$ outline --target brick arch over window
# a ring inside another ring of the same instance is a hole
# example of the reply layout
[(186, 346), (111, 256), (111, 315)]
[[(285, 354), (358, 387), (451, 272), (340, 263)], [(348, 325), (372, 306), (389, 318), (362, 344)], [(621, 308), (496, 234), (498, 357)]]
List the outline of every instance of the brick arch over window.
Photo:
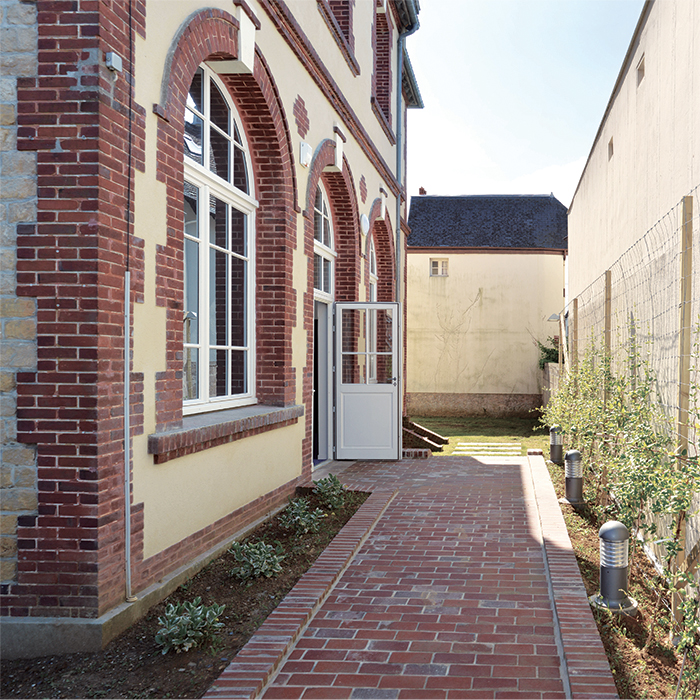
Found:
[(377, 219), (381, 211), (381, 201), (378, 197), (373, 203), (369, 214), (370, 234), (367, 238), (366, 265), (366, 272), (365, 279), (369, 282), (369, 252), (372, 238), (374, 239), (377, 264), (378, 281), (377, 286), (377, 300), (383, 302), (395, 301), (395, 251), (393, 234), (390, 219), (385, 216), (384, 220)]
[[(257, 49), (253, 74), (219, 75), (232, 96), (248, 141), (255, 195), (260, 205), (256, 215), (256, 314), (257, 338), (256, 395), (260, 403), (283, 406), (295, 403), (296, 377), (290, 362), (292, 329), (295, 323), (296, 293), (292, 285), (292, 257), (296, 242), (296, 182), (292, 165), (291, 136), (279, 95), (270, 71), (261, 52)], [(153, 109), (161, 118), (158, 125), (158, 160), (157, 177), (167, 187), (167, 243), (156, 248), (156, 304), (167, 307), (167, 327), (166, 370), (157, 374), (157, 395), (164, 398), (157, 403), (157, 431), (177, 427), (182, 419), (182, 380), (183, 218), (182, 195), (184, 168), (182, 149), (185, 104), (192, 76), (201, 62), (222, 59), (235, 59), (238, 55), (238, 21), (221, 10), (209, 9), (191, 15), (178, 32), (166, 63), (160, 104)]]
[(313, 208), (316, 191), (319, 181), (323, 183), (328, 196), (333, 218), (334, 248), (337, 255), (335, 266), (335, 301), (357, 301), (360, 281), (359, 214), (354, 182), (347, 160), (343, 158), (342, 172), (326, 170), (327, 166), (333, 166), (335, 159), (335, 142), (329, 139), (322, 142), (317, 149), (311, 164), (307, 185), (305, 215), (305, 250), (309, 258), (309, 265), (311, 285), (313, 291)]

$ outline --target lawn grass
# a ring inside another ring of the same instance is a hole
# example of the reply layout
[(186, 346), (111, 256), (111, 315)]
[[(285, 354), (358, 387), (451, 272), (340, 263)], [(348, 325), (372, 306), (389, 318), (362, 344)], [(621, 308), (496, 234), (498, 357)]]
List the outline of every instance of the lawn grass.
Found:
[(449, 444), (445, 445), (442, 453), (437, 453), (450, 456), (459, 442), (486, 442), (521, 443), (521, 455), (527, 454), (527, 449), (543, 449), (547, 457), (549, 453), (549, 434), (536, 417), (528, 418), (459, 417), (411, 416), (413, 421), (449, 439)]

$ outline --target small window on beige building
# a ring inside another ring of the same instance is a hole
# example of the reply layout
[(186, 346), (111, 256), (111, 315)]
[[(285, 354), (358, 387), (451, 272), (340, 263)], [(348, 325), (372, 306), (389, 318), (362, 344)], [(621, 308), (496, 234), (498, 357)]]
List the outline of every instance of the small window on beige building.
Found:
[(448, 259), (430, 259), (430, 276), (448, 276)]
[(613, 138), (612, 137), (609, 141), (608, 146), (608, 157), (609, 161), (612, 157), (614, 152)]

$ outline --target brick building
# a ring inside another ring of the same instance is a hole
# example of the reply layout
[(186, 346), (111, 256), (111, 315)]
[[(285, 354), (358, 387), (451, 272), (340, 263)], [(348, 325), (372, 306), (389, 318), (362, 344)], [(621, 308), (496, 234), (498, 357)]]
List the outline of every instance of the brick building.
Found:
[(99, 648), (257, 520), (283, 504), (299, 483), (310, 481), (314, 464), (332, 458), (399, 457), (403, 351), (400, 305), (405, 255), (405, 109), (422, 105), (403, 40), (418, 27), (419, 0), (181, 0), (0, 0), (1, 61), (2, 313), (2, 645), (6, 656)]

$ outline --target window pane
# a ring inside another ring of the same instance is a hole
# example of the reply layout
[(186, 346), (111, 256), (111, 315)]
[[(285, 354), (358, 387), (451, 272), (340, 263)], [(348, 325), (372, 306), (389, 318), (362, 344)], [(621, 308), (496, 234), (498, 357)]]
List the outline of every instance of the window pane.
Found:
[(377, 355), (375, 360), (377, 368), (376, 382), (380, 384), (391, 384), (393, 380), (393, 359), (391, 355)]
[(185, 125), (183, 145), (184, 155), (189, 158), (200, 164), (203, 164), (203, 147), (202, 143), (203, 133), (203, 124), (201, 118), (196, 115), (190, 110), (186, 108), (185, 113)]
[(366, 356), (363, 354), (344, 354), (342, 357), (342, 384), (361, 384), (366, 383)]
[(210, 196), (209, 209), (210, 207), (210, 241), (212, 244), (225, 249), (227, 248), (228, 218), (228, 211), (229, 205), (213, 196)]
[(198, 189), (193, 185), (188, 182), (184, 182), (184, 233), (194, 238), (199, 238), (198, 219), (197, 215), (198, 209)]
[(183, 382), (183, 394), (184, 400), (192, 400), (199, 397), (198, 382), (198, 349), (194, 348), (184, 348), (184, 355)]
[(201, 113), (203, 113), (203, 101), (202, 97), (203, 85), (203, 72), (201, 68), (198, 68), (193, 77), (187, 100), (187, 106), (196, 110)]
[(323, 259), (323, 291), (329, 293), (331, 292), (331, 278), (332, 264), (330, 260)]
[(226, 134), (230, 134), (230, 113), (228, 105), (216, 84), (212, 81), (210, 84), (210, 120)]
[(393, 330), (392, 325), (392, 310), (381, 309), (371, 312), (377, 314), (376, 323), (376, 349), (379, 353), (384, 352), (391, 353), (393, 342), (392, 334)]
[(342, 309), (342, 352), (363, 352), (366, 350), (365, 345), (365, 309)]
[(314, 210), (314, 238), (319, 242), (323, 243), (323, 218), (320, 212)]
[(185, 263), (185, 298), (183, 328), (185, 343), (199, 343), (199, 244), (195, 241), (186, 238), (184, 243)]
[(235, 253), (242, 256), (247, 256), (247, 219), (246, 215), (232, 207), (231, 208), (231, 239), (230, 250)]
[(245, 153), (239, 148), (234, 146), (233, 180), (233, 185), (244, 193), (248, 194), (249, 192), (248, 179)]
[(231, 394), (241, 394), (248, 392), (247, 381), (247, 353), (244, 351), (231, 351)]
[(228, 139), (211, 126), (210, 131), (210, 147), (211, 151), (209, 164), (210, 170), (223, 179), (229, 181), (229, 149), (230, 143)]
[(228, 267), (227, 263), (229, 258), (227, 254), (217, 250), (210, 249), (210, 295), (209, 304), (210, 308), (209, 329), (209, 341), (211, 345), (228, 346), (226, 325), (227, 311)]
[(242, 142), (237, 123), (236, 123), (234, 119), (234, 138), (235, 142), (242, 145)]
[(231, 306), (230, 313), (231, 335), (230, 345), (235, 346), (245, 346), (247, 342), (246, 323), (246, 307), (245, 303), (246, 295), (246, 262), (233, 256), (229, 256), (231, 263)]
[(219, 349), (212, 349), (210, 352), (209, 375), (209, 393), (211, 397), (219, 397), (227, 395), (226, 368), (228, 351)]
[(314, 288), (321, 290), (322, 278), (322, 259), (319, 255), (315, 254), (314, 257)]
[(322, 193), (320, 187), (317, 187), (315, 199), (315, 207), (319, 212), (320, 213), (322, 209), (322, 198), (323, 200)]

